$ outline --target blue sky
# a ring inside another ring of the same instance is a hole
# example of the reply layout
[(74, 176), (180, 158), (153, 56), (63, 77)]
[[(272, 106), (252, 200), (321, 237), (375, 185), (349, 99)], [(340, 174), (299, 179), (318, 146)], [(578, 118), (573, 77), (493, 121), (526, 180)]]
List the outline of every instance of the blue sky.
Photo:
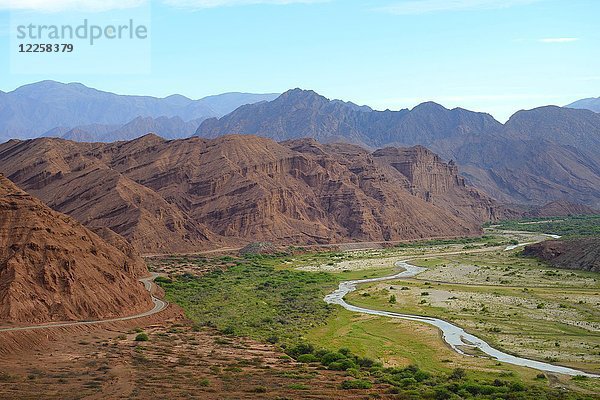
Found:
[[(297, 87), (314, 90), (328, 97), (347, 100), (381, 109), (411, 108), (422, 101), (433, 100), (451, 108), (459, 106), (477, 111), (489, 112), (502, 121), (518, 110), (549, 104), (563, 105), (580, 98), (600, 96), (600, 1), (592, 0), (305, 0), (91, 0), (87, 1), (63, 0), (0, 0), (0, 90), (9, 91), (23, 84), (45, 79), (67, 82), (76, 81), (100, 89), (119, 93), (163, 96), (178, 93), (194, 98), (230, 91), (259, 92), (280, 92)], [(14, 34), (11, 20), (37, 19), (53, 23), (63, 20), (75, 11), (95, 21), (146, 17), (150, 22), (149, 50), (136, 45), (129, 49), (110, 44), (93, 51), (82, 51), (71, 56), (49, 55), (32, 58), (33, 69), (44, 73), (32, 73), (13, 63), (15, 48), (10, 46), (10, 36)]]

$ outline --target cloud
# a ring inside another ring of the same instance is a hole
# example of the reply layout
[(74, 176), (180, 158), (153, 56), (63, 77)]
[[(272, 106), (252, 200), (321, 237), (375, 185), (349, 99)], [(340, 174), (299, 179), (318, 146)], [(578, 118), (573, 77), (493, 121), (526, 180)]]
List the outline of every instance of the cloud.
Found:
[(381, 11), (399, 15), (412, 15), (425, 14), (439, 12), (499, 9), (535, 3), (544, 0), (405, 0), (377, 9)]
[(230, 6), (259, 5), (257, 4), (277, 5), (302, 4), (324, 3), (331, 0), (164, 0), (164, 3), (171, 6), (180, 8), (203, 9)]
[(544, 38), (539, 40), (540, 42), (545, 43), (567, 43), (574, 42), (579, 40), (579, 38), (569, 37), (562, 37), (558, 38)]
[(147, 0), (0, 0), (0, 10), (20, 10), (46, 12), (76, 11), (97, 12), (119, 9), (127, 9), (137, 7), (147, 3)]

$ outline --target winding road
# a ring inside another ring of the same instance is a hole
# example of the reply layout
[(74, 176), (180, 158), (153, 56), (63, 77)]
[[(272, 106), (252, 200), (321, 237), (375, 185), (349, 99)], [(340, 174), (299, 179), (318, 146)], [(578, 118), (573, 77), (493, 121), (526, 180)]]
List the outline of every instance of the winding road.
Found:
[(406, 260), (395, 262), (396, 266), (405, 270), (394, 275), (383, 277), (340, 282), (338, 289), (324, 298), (327, 303), (340, 305), (347, 310), (359, 313), (408, 320), (422, 322), (435, 326), (440, 329), (444, 340), (452, 349), (461, 354), (468, 355), (462, 349), (467, 348), (478, 349), (489, 356), (499, 361), (515, 365), (533, 368), (538, 370), (575, 376), (580, 375), (591, 377), (600, 377), (600, 376), (570, 368), (510, 355), (494, 348), (480, 338), (468, 333), (458, 326), (441, 319), (408, 314), (369, 309), (348, 304), (344, 299), (347, 294), (356, 290), (358, 285), (362, 284), (413, 277), (427, 269), (409, 264)]
[(56, 322), (22, 327), (0, 328), (0, 332), (17, 331), (23, 331), (52, 328), (76, 326), (91, 325), (130, 320), (149, 316), (162, 311), (168, 306), (169, 303), (156, 297), (152, 294), (152, 289), (154, 285), (153, 281), (159, 275), (153, 272), (150, 277), (143, 278), (138, 280), (143, 283), (145, 288), (151, 295), (154, 306), (152, 309), (146, 312), (130, 316), (109, 319), (88, 321)]

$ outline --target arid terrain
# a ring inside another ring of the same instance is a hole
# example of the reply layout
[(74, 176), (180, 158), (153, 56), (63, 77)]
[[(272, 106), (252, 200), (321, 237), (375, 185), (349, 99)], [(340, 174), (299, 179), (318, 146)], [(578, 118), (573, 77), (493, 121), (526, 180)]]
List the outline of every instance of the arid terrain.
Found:
[[(14, 336), (1, 332), (0, 359), (0, 399), (122, 399), (139, 399), (158, 398), (181, 399), (196, 398), (209, 399), (302, 398), (322, 399), (335, 398), (360, 399), (369, 394), (385, 392), (385, 386), (377, 386), (370, 390), (354, 392), (340, 389), (340, 383), (347, 379), (342, 373), (307, 367), (292, 361), (274, 346), (243, 338), (229, 337), (209, 328), (197, 330), (181, 316), (180, 311), (171, 309), (160, 316), (122, 323), (93, 327), (52, 329), (19, 335), (18, 343), (12, 342)], [(136, 341), (135, 337), (142, 331), (150, 336), (147, 342)]]
[(466, 185), (455, 164), (443, 162), (438, 156), (421, 146), (409, 148), (389, 148), (371, 152), (357, 146), (341, 144), (326, 145), (307, 139), (278, 143), (272, 140), (253, 136), (233, 135), (210, 140), (199, 138), (167, 141), (153, 134), (132, 141), (111, 143), (83, 143), (47, 138), (24, 141), (13, 140), (0, 145), (0, 171), (17, 184), (55, 209), (73, 217), (91, 229), (108, 228), (124, 237), (140, 252), (153, 253), (186, 252), (269, 239), (284, 244), (302, 244), (416, 239), (426, 237), (463, 236), (480, 234), (482, 222), (502, 218), (513, 214), (481, 192)]
[(9, 323), (34, 323), (70, 320), (99, 319), (137, 314), (152, 308), (152, 302), (143, 285), (137, 279), (148, 274), (144, 261), (139, 257), (122, 251), (117, 247), (126, 245), (116, 243), (116, 247), (110, 244), (72, 218), (54, 211), (16, 186), (0, 174), (0, 326)]
[(600, 272), (600, 238), (596, 237), (580, 238), (566, 240), (554, 240), (527, 246), (525, 247), (524, 254), (542, 259), (555, 266), (561, 268), (585, 270), (595, 272)]

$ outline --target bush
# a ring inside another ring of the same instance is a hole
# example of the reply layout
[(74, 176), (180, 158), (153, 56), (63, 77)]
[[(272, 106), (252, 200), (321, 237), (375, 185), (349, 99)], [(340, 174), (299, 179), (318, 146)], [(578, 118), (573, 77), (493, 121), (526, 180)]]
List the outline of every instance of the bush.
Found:
[(356, 380), (347, 380), (343, 382), (342, 381), (341, 388), (344, 389), (348, 390), (355, 389), (369, 389), (372, 387), (372, 383), (368, 381), (359, 379), (354, 379)]
[(266, 341), (271, 344), (277, 344), (275, 343), (279, 342), (279, 337), (274, 335), (267, 338)]
[(145, 333), (140, 333), (135, 337), (135, 341), (148, 341), (149, 339), (148, 335)]
[(359, 366), (363, 368), (370, 368), (374, 366), (375, 365), (375, 361), (369, 358), (365, 358), (367, 357), (363, 358), (359, 358), (357, 361)]
[(466, 376), (466, 372), (464, 369), (460, 368), (455, 368), (451, 374), (450, 373), (449, 379), (454, 380), (461, 380), (465, 378)]
[(172, 279), (165, 277), (161, 276), (157, 276), (154, 280), (155, 283), (160, 284), (160, 283), (165, 284), (170, 284), (173, 282)]
[(329, 352), (322, 356), (321, 360), (322, 364), (327, 366), (333, 362), (345, 359), (347, 357), (346, 356), (338, 352)]
[(350, 349), (346, 348), (341, 348), (337, 351), (340, 353), (346, 356), (346, 357), (350, 357), (351, 353)]
[(353, 361), (348, 359), (343, 359), (345, 360), (336, 361), (329, 364), (328, 369), (332, 370), (341, 371), (345, 371), (349, 369), (355, 369), (358, 367), (357, 366)]
[(287, 351), (288, 354), (293, 357), (296, 358), (301, 355), (306, 354), (312, 354), (315, 350), (313, 345), (305, 343), (301, 343), (296, 345)]
[(300, 354), (296, 359), (298, 362), (303, 363), (311, 363), (319, 361), (317, 357), (313, 354)]
[(226, 326), (221, 332), (226, 335), (233, 335), (235, 334), (235, 330), (234, 327), (230, 326)]
[(210, 381), (208, 379), (204, 378), (204, 379), (199, 380), (198, 384), (202, 387), (206, 387), (210, 386)]
[(395, 295), (391, 295), (388, 300), (390, 304), (394, 304), (398, 301), (397, 300)]

